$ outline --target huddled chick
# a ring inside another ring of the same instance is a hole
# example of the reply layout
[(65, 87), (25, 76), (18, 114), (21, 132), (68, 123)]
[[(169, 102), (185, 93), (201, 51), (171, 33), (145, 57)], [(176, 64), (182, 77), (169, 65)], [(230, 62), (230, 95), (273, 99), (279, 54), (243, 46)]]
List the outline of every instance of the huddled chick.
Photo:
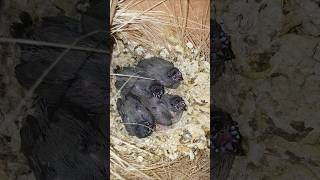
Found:
[(118, 74), (115, 84), (116, 89), (120, 90), (121, 97), (117, 101), (117, 109), (124, 125), (129, 135), (138, 137), (139, 138), (144, 138), (149, 136), (152, 134), (157, 123), (161, 125), (170, 126), (178, 121), (182, 114), (186, 109), (186, 105), (183, 99), (179, 96), (165, 93), (164, 87), (175, 89), (178, 87), (183, 79), (182, 74), (178, 68), (174, 67), (173, 63), (158, 57), (154, 57), (152, 58), (144, 59), (139, 62), (136, 67), (125, 67), (121, 69), (119, 68), (114, 71)]
[(211, 147), (214, 153), (227, 152), (236, 155), (240, 155), (244, 153), (241, 145), (242, 137), (237, 122), (233, 120), (230, 114), (214, 106), (212, 113), (212, 122), (213, 128), (211, 131), (211, 140), (212, 142)]
[(232, 61), (235, 57), (234, 53), (232, 49), (231, 38), (227, 33), (225, 33), (220, 24), (215, 20), (211, 20), (210, 23), (210, 30), (211, 28), (210, 35), (211, 39), (210, 51), (211, 67), (213, 78), (212, 76), (213, 82), (217, 82), (220, 76), (221, 77), (225, 70), (225, 63), (229, 61)]

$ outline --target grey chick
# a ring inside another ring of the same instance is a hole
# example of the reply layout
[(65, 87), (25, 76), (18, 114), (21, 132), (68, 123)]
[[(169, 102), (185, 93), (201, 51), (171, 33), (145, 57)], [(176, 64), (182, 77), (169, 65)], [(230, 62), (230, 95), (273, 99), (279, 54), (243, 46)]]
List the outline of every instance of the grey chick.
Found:
[(135, 96), (131, 94), (128, 94), (122, 98), (117, 99), (117, 109), (123, 122), (126, 129), (129, 135), (133, 136), (137, 136), (139, 138), (144, 138), (150, 136), (153, 132), (154, 127), (155, 129), (155, 121), (152, 115), (146, 107), (142, 105), (141, 101), (140, 101), (139, 97)]
[[(149, 98), (154, 97), (161, 98), (161, 96), (165, 93), (164, 86), (157, 81), (155, 80), (146, 79), (131, 77), (133, 78), (121, 76), (118, 76), (115, 85), (117, 89), (123, 88), (121, 90), (121, 95), (124, 96), (130, 93), (137, 96), (141, 97), (141, 96)], [(126, 75), (130, 75), (144, 77), (149, 77), (142, 71), (136, 71), (138, 70), (132, 67), (123, 67), (125, 68), (115, 70), (116, 73)]]
[(147, 107), (154, 117), (156, 122), (157, 123), (161, 125), (169, 126), (177, 122), (181, 116), (183, 112), (187, 109), (185, 102), (180, 96), (176, 95), (164, 94), (161, 99), (156, 98), (152, 98), (146, 99), (148, 98), (142, 98), (142, 102), (145, 107)]
[(161, 58), (155, 57), (151, 57), (153, 58), (144, 59), (140, 61), (137, 65), (137, 69), (145, 71), (148, 76), (159, 81), (161, 84), (168, 88), (176, 89), (180, 84), (180, 83), (183, 79), (182, 74), (179, 70), (178, 68), (174, 67), (173, 63), (170, 62)]

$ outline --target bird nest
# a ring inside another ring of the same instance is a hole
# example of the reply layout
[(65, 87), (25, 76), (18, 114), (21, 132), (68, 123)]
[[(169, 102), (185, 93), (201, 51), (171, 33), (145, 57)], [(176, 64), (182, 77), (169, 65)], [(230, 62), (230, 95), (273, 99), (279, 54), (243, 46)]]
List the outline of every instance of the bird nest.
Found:
[(172, 62), (183, 73), (184, 82), (176, 89), (167, 89), (168, 93), (176, 94), (184, 98), (188, 108), (181, 117), (180, 121), (164, 130), (157, 129), (150, 137), (141, 139), (128, 135), (116, 108), (116, 101), (120, 94), (114, 85), (117, 74), (111, 74), (111, 92), (110, 125), (111, 129), (110, 166), (112, 179), (209, 179), (209, 157), (208, 140), (210, 128), (210, 74), (209, 51), (209, 1), (203, 1), (199, 0), (182, 2), (178, 1), (147, 1), (121, 0), (111, 2), (112, 32), (115, 42), (110, 72), (118, 66), (122, 67), (136, 64), (141, 59), (154, 56), (161, 57)]

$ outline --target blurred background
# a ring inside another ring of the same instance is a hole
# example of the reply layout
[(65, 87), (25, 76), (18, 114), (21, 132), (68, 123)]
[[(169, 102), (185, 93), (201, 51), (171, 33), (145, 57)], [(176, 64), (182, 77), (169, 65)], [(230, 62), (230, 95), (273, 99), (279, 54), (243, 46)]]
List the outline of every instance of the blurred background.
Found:
[(320, 14), (319, 1), (309, 0), (278, 0), (270, 1), (258, 0), (252, 1), (244, 0), (234, 1), (215, 0), (216, 16), (217, 21), (222, 24), (224, 29), (231, 37), (233, 51), (236, 57), (232, 63), (227, 63), (226, 71), (213, 88), (215, 100), (218, 106), (230, 113), (234, 120), (238, 121), (243, 140), (243, 146), (247, 156), (236, 157), (228, 179), (244, 179), (248, 180), (265, 179), (320, 179), (320, 156), (319, 145), (320, 127), (319, 120), (320, 114), (319, 110), (320, 104), (320, 58), (319, 54)]

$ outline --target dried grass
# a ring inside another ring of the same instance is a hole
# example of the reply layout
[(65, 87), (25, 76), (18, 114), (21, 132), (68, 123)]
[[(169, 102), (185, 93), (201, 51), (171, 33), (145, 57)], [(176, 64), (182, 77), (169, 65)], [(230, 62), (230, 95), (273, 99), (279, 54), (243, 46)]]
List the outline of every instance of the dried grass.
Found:
[[(136, 162), (135, 157), (128, 155), (117, 154), (115, 150), (110, 150), (111, 175), (111, 179), (119, 179), (119, 177), (126, 179), (164, 179), (173, 180), (177, 179), (181, 180), (186, 179), (209, 179), (210, 164), (208, 152), (202, 152), (197, 156), (195, 160), (190, 160), (189, 158), (183, 157), (177, 159), (172, 161), (168, 159), (162, 158), (159, 162), (148, 158), (149, 163), (148, 165), (144, 165), (140, 163)], [(146, 152), (138, 147), (134, 147), (139, 151), (147, 156), (151, 152)], [(122, 139), (121, 141), (128, 143)], [(135, 146), (130, 144), (129, 146)]]
[(128, 0), (121, 0), (111, 4), (116, 4), (118, 8), (111, 8), (116, 9), (111, 16), (113, 18), (112, 22), (113, 22), (111, 31), (116, 42), (119, 38), (130, 42), (144, 46), (147, 49), (156, 53), (162, 47), (166, 48), (169, 52), (178, 47), (183, 49), (184, 51), (188, 51), (185, 44), (190, 43), (199, 50), (199, 54), (208, 57), (209, 55), (209, 33), (210, 1), (203, 1), (199, 0), (189, 1), (182, 1), (164, 0), (159, 2), (154, 0), (142, 0), (138, 1)]

